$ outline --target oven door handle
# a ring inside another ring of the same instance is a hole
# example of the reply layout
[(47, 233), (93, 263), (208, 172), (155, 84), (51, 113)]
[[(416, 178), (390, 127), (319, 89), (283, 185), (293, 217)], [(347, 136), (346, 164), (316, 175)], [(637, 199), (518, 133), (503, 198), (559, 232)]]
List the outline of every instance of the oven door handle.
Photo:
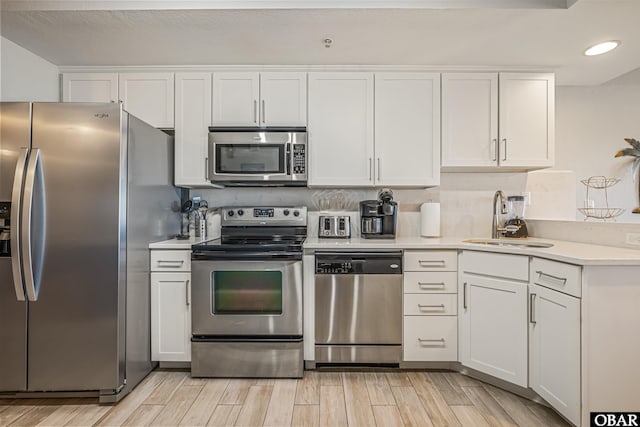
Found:
[(222, 260), (245, 261), (249, 261), (258, 260), (262, 261), (269, 260), (302, 260), (302, 252), (238, 252), (235, 251), (231, 252), (192, 252), (192, 260), (197, 261), (211, 261)]

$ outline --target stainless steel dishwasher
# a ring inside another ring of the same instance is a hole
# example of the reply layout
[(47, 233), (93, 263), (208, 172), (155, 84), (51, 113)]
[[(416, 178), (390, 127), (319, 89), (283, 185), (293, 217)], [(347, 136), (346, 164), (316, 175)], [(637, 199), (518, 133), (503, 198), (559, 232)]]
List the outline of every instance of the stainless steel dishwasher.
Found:
[(402, 325), (402, 252), (361, 252), (329, 253), (316, 253), (315, 267), (315, 364), (398, 364), (401, 360)]

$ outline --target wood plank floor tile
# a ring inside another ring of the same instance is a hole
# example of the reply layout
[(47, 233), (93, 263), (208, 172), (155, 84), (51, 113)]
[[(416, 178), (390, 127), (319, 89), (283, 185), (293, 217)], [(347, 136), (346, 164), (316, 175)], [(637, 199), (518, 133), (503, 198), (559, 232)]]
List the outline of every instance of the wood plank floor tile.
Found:
[(222, 397), (229, 383), (228, 379), (208, 379), (203, 385), (200, 392), (191, 406), (180, 422), (180, 426), (206, 426), (212, 414)]
[(440, 372), (428, 372), (424, 374), (429, 382), (430, 381), (441, 393), (448, 405), (452, 406), (455, 405), (471, 405), (472, 403), (462, 389), (457, 385), (452, 385), (447, 379), (444, 373)]
[(319, 372), (320, 380), (320, 386), (332, 386), (337, 385), (341, 386), (343, 385), (341, 372), (331, 372), (323, 371)]
[(156, 418), (163, 409), (165, 405), (145, 405), (143, 404), (138, 407), (125, 421), (121, 426), (147, 426), (151, 425), (152, 421)]
[(344, 391), (343, 385), (320, 385), (320, 426), (325, 427), (343, 427), (348, 425), (346, 410)]
[(120, 426), (154, 391), (169, 376), (170, 372), (162, 371), (154, 371), (149, 374), (132, 392), (110, 409), (102, 419), (98, 423), (99, 426)]
[(476, 407), (467, 405), (455, 405), (451, 407), (453, 411), (458, 418), (461, 424), (465, 427), (491, 427)]
[(457, 372), (447, 372), (443, 374), (446, 375), (445, 376), (451, 384), (456, 384), (461, 387), (472, 387), (476, 386), (478, 387), (482, 386), (482, 382), (466, 375), (461, 374)]
[(240, 379), (231, 379), (223, 395), (220, 400), (219, 404), (228, 405), (242, 405), (244, 402), (251, 386), (256, 382), (252, 380)]
[(263, 426), (274, 427), (288, 426), (291, 425), (298, 381), (294, 379), (285, 379), (277, 381), (273, 387)]
[(571, 425), (553, 410), (533, 401), (528, 401), (524, 402), (525, 406), (531, 411), (546, 425), (550, 427), (567, 427)]
[(168, 372), (166, 376), (164, 376), (163, 380), (142, 403), (153, 405), (164, 405), (169, 401), (174, 393), (188, 377), (188, 372), (176, 371), (178, 372)]
[(63, 426), (68, 422), (85, 406), (89, 404), (89, 400), (93, 401), (95, 399), (67, 399), (64, 404), (57, 407), (55, 411), (45, 418), (40, 421), (36, 426)]
[(319, 373), (315, 371), (306, 371), (304, 374), (304, 378), (298, 381), (295, 400), (295, 405), (319, 405), (319, 390), (320, 384), (319, 377)]
[[(31, 410), (26, 412), (26, 413), (12, 422), (9, 426), (22, 426), (31, 427), (36, 425), (44, 419), (51, 415), (57, 408), (54, 402), (43, 402), (43, 404), (33, 406)], [(63, 402), (59, 402), (58, 405), (59, 405)]]
[(361, 426), (369, 427), (375, 425), (375, 420), (370, 402), (365, 378), (363, 373), (351, 372), (343, 373), (343, 384), (348, 424), (350, 427)]
[(462, 387), (463, 390), (467, 395), (473, 404), (484, 417), (489, 425), (494, 426), (516, 426), (515, 421), (511, 418), (494, 398), (482, 387)]
[(293, 427), (320, 427), (320, 420), (319, 416), (320, 410), (320, 405), (295, 405), (294, 407), (292, 420), (291, 425)]
[(77, 414), (69, 420), (65, 425), (68, 426), (75, 426), (82, 427), (91, 426), (98, 422), (112, 407), (107, 406), (93, 405), (86, 405), (75, 413)]
[(413, 426), (418, 427), (434, 426), (433, 425), (421, 401), (413, 387), (391, 387), (402, 419), (405, 426), (409, 427)]
[(193, 386), (181, 385), (175, 392), (169, 402), (164, 407), (152, 423), (155, 426), (177, 426), (194, 402), (203, 387), (202, 385), (198, 386)]
[(396, 403), (389, 383), (385, 374), (377, 372), (368, 372), (364, 374), (371, 405), (395, 405)]
[(404, 425), (402, 418), (397, 406), (374, 406), (372, 407), (377, 426), (384, 427), (403, 427)]
[(388, 381), (390, 386), (395, 387), (411, 387), (411, 382), (409, 378), (408, 372), (386, 372), (385, 375)]
[(411, 372), (409, 374), (412, 384), (424, 407), (428, 415), (435, 426), (452, 427), (459, 427), (461, 426), (457, 418), (437, 388), (427, 380), (423, 372)]
[(546, 426), (532, 411), (531, 412), (523, 402), (523, 399), (516, 395), (485, 383), (484, 387), (487, 391), (503, 408), (516, 423), (521, 426)]
[(255, 385), (250, 387), (247, 396), (236, 421), (236, 426), (262, 426), (270, 399), (272, 394), (273, 386), (257, 386)]
[(1, 412), (0, 413), (0, 426), (6, 426), (28, 413), (30, 411), (34, 409), (34, 405), (26, 405), (21, 403), (17, 403), (10, 406)]
[(242, 405), (218, 405), (215, 409), (207, 425), (208, 426), (234, 426), (240, 412)]

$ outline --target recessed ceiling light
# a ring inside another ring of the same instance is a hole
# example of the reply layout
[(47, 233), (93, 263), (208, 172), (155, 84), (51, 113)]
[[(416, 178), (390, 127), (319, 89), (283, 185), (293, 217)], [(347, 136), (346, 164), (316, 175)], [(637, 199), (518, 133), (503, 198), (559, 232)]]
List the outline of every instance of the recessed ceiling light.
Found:
[(622, 42), (615, 40), (611, 41), (608, 41), (597, 44), (585, 50), (584, 54), (588, 56), (594, 56), (603, 54), (608, 52), (614, 49), (619, 46)]

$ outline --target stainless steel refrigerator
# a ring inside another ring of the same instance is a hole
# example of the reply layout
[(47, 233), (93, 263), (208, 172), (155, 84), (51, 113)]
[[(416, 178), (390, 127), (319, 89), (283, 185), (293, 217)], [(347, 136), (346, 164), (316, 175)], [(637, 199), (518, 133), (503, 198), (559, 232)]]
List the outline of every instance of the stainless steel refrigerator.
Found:
[(32, 103), (0, 103), (0, 223), (4, 236), (11, 235), (0, 256), (0, 397), (32, 397), (40, 395), (99, 395), (101, 403), (118, 401), (154, 368), (150, 354), (150, 297), (148, 244), (179, 232), (179, 192), (172, 186), (173, 158), (172, 138), (124, 111), (120, 104)]

